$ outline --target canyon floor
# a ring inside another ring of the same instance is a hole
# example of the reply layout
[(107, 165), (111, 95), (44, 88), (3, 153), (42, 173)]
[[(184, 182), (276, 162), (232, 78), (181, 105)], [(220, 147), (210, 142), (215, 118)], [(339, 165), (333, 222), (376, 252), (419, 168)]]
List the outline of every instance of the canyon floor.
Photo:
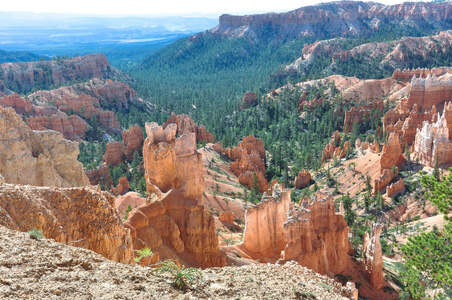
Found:
[(150, 299), (348, 299), (346, 288), (333, 280), (298, 265), (289, 263), (283, 266), (262, 264), (237, 267), (214, 268), (203, 270), (201, 275), (183, 292), (172, 286), (173, 279), (166, 273), (154, 275), (151, 268), (121, 264), (106, 259), (100, 255), (88, 250), (74, 247), (48, 239), (39, 240), (31, 239), (28, 233), (16, 231), (0, 227), (0, 299)]

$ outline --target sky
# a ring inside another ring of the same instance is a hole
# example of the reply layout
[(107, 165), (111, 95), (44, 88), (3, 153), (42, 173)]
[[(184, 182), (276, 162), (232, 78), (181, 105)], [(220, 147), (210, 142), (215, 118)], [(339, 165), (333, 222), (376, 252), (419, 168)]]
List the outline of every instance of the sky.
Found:
[[(107, 0), (79, 0), (75, 1), (59, 0), (4, 0), (0, 7), (0, 11), (15, 11), (43, 13), (66, 13), (100, 15), (150, 15), (154, 16), (165, 15), (178, 15), (207, 16), (216, 17), (224, 13), (234, 13), (238, 14), (251, 13), (269, 12), (273, 11), (277, 12), (293, 10), (300, 7), (328, 1), (314, 0), (309, 1), (303, 0), (274, 0), (270, 1), (266, 0), (251, 1), (247, 0), (223, 0), (219, 1), (213, 0)], [(385, 4), (394, 4), (404, 2), (399, 0), (378, 0), (374, 2), (379, 2)]]

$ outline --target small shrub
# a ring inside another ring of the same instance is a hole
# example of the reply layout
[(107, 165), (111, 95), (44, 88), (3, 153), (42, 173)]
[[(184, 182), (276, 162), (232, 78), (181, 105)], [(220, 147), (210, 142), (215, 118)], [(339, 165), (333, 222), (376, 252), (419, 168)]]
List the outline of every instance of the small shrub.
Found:
[(142, 258), (146, 257), (150, 257), (154, 254), (153, 253), (150, 248), (146, 248), (148, 247), (141, 249), (142, 250), (137, 250), (137, 252), (138, 256), (134, 259), (137, 263), (141, 261)]
[(45, 238), (41, 230), (39, 230), (35, 228), (31, 229), (33, 230), (28, 231), (28, 233), (30, 237), (31, 238), (37, 240), (41, 240)]
[(194, 276), (197, 272), (202, 278), (202, 273), (199, 269), (191, 267), (187, 268), (183, 265), (180, 269), (173, 261), (167, 260), (166, 261), (157, 263), (158, 267), (152, 271), (155, 273), (160, 274), (166, 272), (170, 273), (174, 278), (174, 283), (178, 289), (182, 290), (182, 289), (187, 287), (186, 279), (192, 283), (194, 280)]

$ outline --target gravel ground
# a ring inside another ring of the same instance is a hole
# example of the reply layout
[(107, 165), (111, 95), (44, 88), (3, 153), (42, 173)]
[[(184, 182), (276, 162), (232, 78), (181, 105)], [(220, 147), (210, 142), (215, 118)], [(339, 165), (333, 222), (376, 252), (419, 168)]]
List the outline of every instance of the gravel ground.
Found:
[(349, 291), (333, 280), (293, 263), (282, 265), (259, 264), (240, 267), (211, 268), (202, 271), (202, 277), (198, 276), (193, 284), (183, 291), (178, 290), (172, 283), (173, 281), (169, 274), (154, 275), (151, 268), (114, 263), (89, 250), (73, 247), (47, 239), (38, 241), (33, 239), (26, 233), (11, 230), (0, 226), (0, 299), (167, 299), (330, 299), (349, 299)]

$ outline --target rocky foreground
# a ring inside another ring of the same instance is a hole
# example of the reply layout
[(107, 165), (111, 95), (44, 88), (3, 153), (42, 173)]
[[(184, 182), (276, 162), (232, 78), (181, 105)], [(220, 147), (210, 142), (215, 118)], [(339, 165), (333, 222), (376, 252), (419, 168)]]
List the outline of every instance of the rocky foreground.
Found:
[(237, 267), (214, 268), (203, 270), (203, 278), (198, 278), (187, 291), (180, 291), (172, 285), (172, 279), (169, 274), (153, 276), (152, 269), (116, 263), (88, 250), (69, 246), (50, 239), (34, 240), (27, 233), (11, 230), (0, 225), (0, 299), (157, 299), (315, 299), (350, 299), (349, 290), (333, 280), (293, 263), (288, 263), (282, 266), (261, 264)]

